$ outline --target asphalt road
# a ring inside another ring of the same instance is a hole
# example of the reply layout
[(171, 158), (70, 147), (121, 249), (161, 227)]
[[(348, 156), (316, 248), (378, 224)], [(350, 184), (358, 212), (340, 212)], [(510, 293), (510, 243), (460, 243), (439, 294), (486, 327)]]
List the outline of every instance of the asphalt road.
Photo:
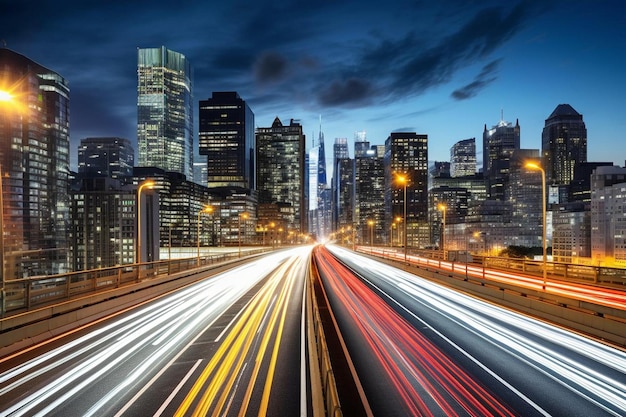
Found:
[(357, 277), (322, 250), (316, 257), (322, 264), (320, 270), (324, 284), (373, 414), (379, 416), (434, 415), (613, 416), (626, 416), (626, 356), (625, 352), (571, 332), (476, 299), (338, 247), (329, 246), (330, 252), (357, 273)]
[(309, 390), (303, 339), (303, 291), (310, 248), (299, 248), (268, 255), (142, 305), (46, 342), (34, 348), (0, 360), (0, 416), (110, 416), (263, 415), (305, 415), (310, 412)]

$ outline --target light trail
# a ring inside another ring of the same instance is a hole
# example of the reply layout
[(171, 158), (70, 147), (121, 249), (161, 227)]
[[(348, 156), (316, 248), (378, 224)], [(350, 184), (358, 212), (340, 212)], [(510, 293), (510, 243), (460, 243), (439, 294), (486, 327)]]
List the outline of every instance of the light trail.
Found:
[[(248, 413), (253, 393), (258, 389), (261, 393), (258, 415), (265, 415), (268, 407), (284, 324), (287, 317), (287, 308), (296, 283), (304, 277), (304, 270), (310, 249), (306, 248), (306, 255), (302, 252), (288, 260), (270, 276), (267, 282), (230, 325), (222, 343), (209, 362), (201, 372), (174, 415), (179, 416), (190, 415), (194, 416), (225, 415), (237, 411), (230, 409), (235, 405), (234, 398), (238, 395), (243, 395), (239, 405), (238, 415), (242, 416)], [(264, 382), (258, 381), (262, 366), (268, 366)], [(240, 393), (240, 382), (249, 381)]]
[(404, 402), (408, 414), (429, 416), (441, 413), (450, 416), (465, 414), (512, 416), (516, 414), (439, 350), (360, 280), (328, 254), (323, 248), (315, 251), (319, 271), (325, 277), (324, 281), (340, 299), (352, 316), (353, 323), (360, 331), (400, 397)]
[[(293, 254), (286, 251), (271, 255), (197, 283), (146, 305), (74, 340), (0, 374), (0, 416), (43, 416), (55, 411), (60, 405), (80, 396), (85, 389), (95, 386), (107, 375), (122, 367), (141, 353), (141, 360), (98, 400), (82, 415), (99, 415), (118, 401), (120, 396), (151, 374), (155, 374), (168, 360), (182, 349), (186, 341), (216, 319), (244, 294), (270, 272)], [(14, 403), (8, 403), (6, 399), (10, 393), (18, 389), (25, 389), (28, 393)], [(39, 380), (48, 380), (44, 385)]]
[[(330, 247), (331, 251), (340, 258), (368, 273), (368, 282), (384, 293), (374, 281), (395, 288), (409, 297), (411, 302), (393, 301), (412, 314), (418, 304), (448, 318), (466, 330), (517, 360), (540, 372), (555, 383), (564, 387), (574, 394), (593, 404), (606, 413), (617, 416), (626, 415), (626, 353), (577, 334), (479, 300), (362, 256), (355, 255), (337, 247)], [(439, 335), (461, 352), (460, 347), (438, 331)], [(434, 326), (424, 323), (436, 332)], [(415, 315), (416, 320), (424, 321)]]

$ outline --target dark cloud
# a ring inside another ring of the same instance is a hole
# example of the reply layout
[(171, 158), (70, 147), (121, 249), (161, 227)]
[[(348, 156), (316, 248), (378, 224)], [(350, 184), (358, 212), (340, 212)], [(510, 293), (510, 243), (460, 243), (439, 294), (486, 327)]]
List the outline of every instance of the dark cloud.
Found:
[(288, 68), (288, 62), (286, 58), (277, 52), (272, 51), (268, 51), (259, 55), (254, 65), (254, 72), (256, 80), (261, 84), (270, 83), (281, 81), (287, 76)]
[(339, 106), (354, 107), (360, 105), (364, 105), (368, 104), (370, 98), (374, 92), (371, 84), (366, 80), (354, 78), (350, 78), (345, 80), (336, 80), (329, 85), (319, 93), (319, 101), (322, 106)]
[(497, 78), (494, 74), (497, 70), (500, 60), (495, 60), (484, 66), (481, 71), (472, 82), (452, 92), (451, 96), (457, 100), (464, 100), (475, 96), (488, 85), (497, 79)]

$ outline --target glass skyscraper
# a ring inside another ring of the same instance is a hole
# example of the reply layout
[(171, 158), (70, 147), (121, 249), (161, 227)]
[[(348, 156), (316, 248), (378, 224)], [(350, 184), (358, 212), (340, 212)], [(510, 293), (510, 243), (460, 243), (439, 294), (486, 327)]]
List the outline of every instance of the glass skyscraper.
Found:
[(158, 48), (138, 48), (138, 123), (137, 127), (139, 158), (138, 165), (144, 167), (155, 167), (170, 172), (181, 173), (192, 179), (193, 151), (192, 77), (190, 64), (183, 54), (162, 47)]
[(199, 103), (199, 154), (207, 156), (208, 187), (235, 186), (250, 189), (255, 189), (254, 176), (254, 115), (247, 103), (235, 92), (213, 92), (212, 97)]
[(0, 48), (0, 89), (10, 95), (13, 99), (0, 102), (0, 135), (1, 199), (0, 226), (3, 232), (2, 269), (7, 280), (38, 275), (47, 275), (67, 271), (67, 230), (69, 214), (68, 199), (69, 164), (69, 88), (65, 79), (60, 75), (9, 49)]
[(260, 204), (271, 204), (279, 207), (282, 218), (276, 220), (283, 223), (290, 231), (297, 233), (305, 232), (307, 209), (304, 202), (305, 174), (305, 138), (301, 124), (292, 119), (289, 125), (283, 125), (277, 116), (270, 128), (256, 128), (257, 182), (257, 187)]
[(568, 104), (559, 104), (546, 120), (542, 135), (542, 155), (545, 166), (546, 180), (549, 185), (562, 186), (568, 186), (574, 177), (574, 169), (577, 164), (587, 162), (587, 131), (582, 116)]

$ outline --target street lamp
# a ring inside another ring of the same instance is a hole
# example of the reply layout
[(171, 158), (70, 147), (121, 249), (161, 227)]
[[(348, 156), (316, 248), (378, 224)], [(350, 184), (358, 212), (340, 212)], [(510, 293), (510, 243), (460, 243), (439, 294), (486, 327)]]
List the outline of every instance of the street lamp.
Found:
[(209, 214), (213, 212), (213, 207), (207, 205), (202, 208), (202, 209), (198, 211), (197, 216), (197, 266), (200, 266), (200, 242), (201, 238), (200, 227), (200, 217), (202, 213), (207, 213)]
[(538, 170), (541, 172), (542, 184), (542, 233), (543, 259), (543, 282), (542, 289), (545, 290), (546, 288), (547, 276), (547, 248), (546, 225), (546, 181), (545, 170), (538, 164), (533, 162), (529, 162), (524, 166), (532, 170)]
[(244, 220), (248, 218), (248, 214), (245, 212), (238, 214), (238, 257), (241, 257), (241, 219), (243, 218)]
[(404, 192), (403, 213), (403, 228), (404, 230), (403, 235), (404, 249), (404, 261), (406, 265), (407, 259), (407, 201), (407, 187), (409, 180), (406, 175), (398, 175), (397, 178), (398, 183), (403, 185)]
[(372, 254), (373, 250), (373, 231), (374, 221), (372, 220), (368, 220), (368, 222), (367, 222), (370, 227), (370, 251)]
[(445, 262), (446, 258), (445, 245), (446, 243), (445, 238), (446, 220), (446, 216), (447, 206), (444, 204), (439, 204), (437, 208), (443, 212), (443, 217), (441, 239), (442, 258)]
[(138, 224), (137, 231), (138, 235), (137, 242), (137, 263), (141, 264), (142, 249), (141, 240), (142, 234), (141, 211), (141, 193), (144, 188), (152, 189), (156, 183), (152, 180), (148, 179), (140, 183), (138, 188), (137, 195), (137, 216)]

